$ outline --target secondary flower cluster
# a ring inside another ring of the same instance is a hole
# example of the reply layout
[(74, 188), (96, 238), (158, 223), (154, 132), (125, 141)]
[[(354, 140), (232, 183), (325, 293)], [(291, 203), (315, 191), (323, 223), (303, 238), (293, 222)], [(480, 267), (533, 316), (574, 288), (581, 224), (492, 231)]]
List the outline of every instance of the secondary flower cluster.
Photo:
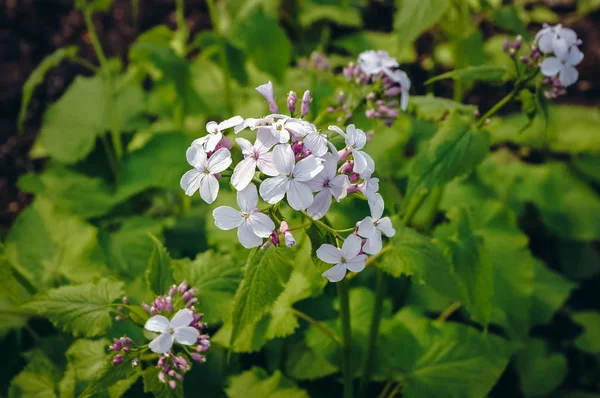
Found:
[[(343, 73), (348, 80), (360, 85), (372, 87), (373, 91), (367, 96), (367, 104), (366, 117), (382, 119), (389, 127), (398, 115), (400, 110), (406, 111), (408, 105), (411, 82), (406, 73), (399, 69), (399, 63), (385, 51), (368, 50), (359, 55), (357, 64), (351, 63), (344, 69)], [(400, 101), (395, 100), (400, 95)]]
[[(205, 202), (212, 203), (217, 197), (219, 189), (218, 179), (229, 175), (231, 184), (237, 192), (238, 209), (227, 206), (219, 206), (213, 212), (216, 227), (225, 230), (237, 229), (238, 240), (246, 248), (280, 244), (279, 233), (283, 234), (286, 246), (292, 247), (296, 242), (287, 223), (277, 209), (283, 203), (313, 220), (324, 218), (334, 200), (339, 201), (353, 193), (366, 197), (371, 207), (371, 216), (362, 221), (356, 233), (347, 238), (337, 257), (328, 244), (319, 249), (323, 256), (322, 260), (336, 265), (323, 274), (332, 281), (340, 281), (347, 269), (357, 272), (364, 268), (365, 253), (374, 254), (381, 250), (381, 232), (391, 237), (394, 233), (388, 218), (380, 219), (383, 212), (383, 200), (378, 193), (378, 178), (373, 178), (376, 162), (363, 150), (368, 138), (365, 133), (351, 124), (345, 130), (331, 125), (328, 130), (338, 134), (330, 138), (310, 122), (294, 116), (297, 98), (292, 91), (286, 100), (291, 116), (274, 113), (258, 119), (235, 116), (219, 124), (212, 122), (207, 124), (208, 134), (192, 143), (186, 154), (187, 160), (193, 168), (181, 178), (181, 187), (189, 196), (198, 191)], [(235, 134), (247, 129), (256, 133), (254, 143), (238, 136), (235, 141), (240, 148), (243, 159), (233, 167), (232, 172), (226, 171), (233, 163), (228, 139), (222, 135), (226, 128), (232, 128)], [(271, 82), (256, 88), (266, 100), (272, 112), (278, 110)], [(300, 117), (309, 114), (310, 93), (306, 92), (303, 97)], [(344, 147), (338, 151), (332, 141), (343, 139)], [(259, 210), (259, 197), (267, 204)]]

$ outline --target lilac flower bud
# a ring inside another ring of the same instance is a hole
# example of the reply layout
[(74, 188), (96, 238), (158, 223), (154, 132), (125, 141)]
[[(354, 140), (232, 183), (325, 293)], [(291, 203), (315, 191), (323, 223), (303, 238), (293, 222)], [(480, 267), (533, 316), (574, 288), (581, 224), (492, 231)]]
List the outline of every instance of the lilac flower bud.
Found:
[(292, 233), (288, 231), (289, 232), (284, 233), (284, 235), (285, 243), (288, 248), (292, 248), (296, 243), (296, 241)]
[(276, 230), (273, 230), (270, 236), (269, 237), (270, 241), (276, 246), (277, 246), (281, 243), (280, 242), (279, 236)]
[(514, 48), (510, 48), (509, 51), (509, 55), (512, 59), (513, 56), (514, 58), (516, 54), (516, 50)]
[(350, 119), (353, 115), (354, 114), (350, 111), (346, 113), (346, 119)]
[(131, 348), (127, 346), (125, 347), (123, 347), (123, 352), (128, 353), (132, 352), (131, 351)]
[(402, 90), (400, 86), (393, 86), (386, 90), (386, 96), (392, 97), (401, 94)]
[(335, 108), (331, 106), (330, 105), (327, 109), (327, 112), (331, 114), (335, 112)]
[(113, 358), (112, 363), (113, 365), (117, 365), (123, 362), (124, 359), (123, 356), (124, 355), (118, 354)]
[(339, 91), (337, 97), (337, 102), (342, 105), (345, 100), (345, 93), (343, 91)]
[(283, 234), (290, 231), (290, 229), (289, 225), (286, 221), (282, 221), (280, 225), (279, 231)]
[(347, 192), (348, 194), (356, 192), (360, 191), (359, 190), (358, 184), (350, 184), (347, 190)]
[(351, 173), (354, 167), (354, 163), (351, 161), (347, 161), (339, 168), (338, 172), (341, 174), (347, 174)]
[(275, 101), (274, 97), (273, 86), (271, 80), (267, 83), (256, 87), (256, 89), (266, 100), (268, 102), (271, 113), (278, 113), (278, 107)]
[(272, 242), (269, 240), (268, 240), (261, 246), (261, 250), (265, 250), (272, 245)]
[(123, 337), (122, 337), (118, 340), (124, 345), (131, 345), (133, 344), (133, 340), (131, 338), (125, 336)]
[(304, 146), (302, 142), (300, 140), (292, 145), (292, 149), (294, 153), (295, 154), (299, 154), (304, 152)]
[(187, 308), (191, 308), (189, 307), (193, 306), (197, 301), (198, 303), (198, 299), (194, 297), (194, 298), (191, 299), (185, 303), (185, 307)]
[(303, 95), (302, 101), (301, 112), (301, 116), (303, 117), (307, 114), (309, 113), (310, 107), (310, 103), (312, 99), (310, 97), (310, 91), (306, 90)]
[(148, 304), (142, 303), (141, 305), (143, 309), (150, 313), (151, 313), (151, 308)]
[(353, 76), (353, 68), (351, 65), (343, 68), (343, 74), (346, 79), (350, 81)]
[(335, 120), (339, 123), (342, 123), (344, 120), (345, 119), (341, 116), (340, 116)]
[(367, 94), (366, 99), (369, 101), (373, 101), (375, 98), (375, 93), (371, 92), (372, 93)]
[(521, 48), (523, 40), (523, 37), (520, 35), (519, 34), (516, 38), (516, 40), (512, 43), (512, 47), (516, 50), (518, 50)]
[(357, 173), (353, 173), (349, 175), (349, 180), (350, 182), (354, 182), (358, 180), (360, 177), (361, 176)]
[(194, 313), (193, 316), (193, 324), (198, 324), (202, 319), (204, 315), (205, 314), (199, 313)]
[(117, 315), (116, 317), (115, 315), (115, 321), (118, 322), (123, 322), (124, 320), (124, 319), (121, 315)]
[(523, 56), (522, 57), (521, 55), (520, 60), (522, 63), (527, 65), (528, 63), (529, 65), (529, 59), (527, 57)]
[(233, 147), (231, 142), (227, 137), (223, 136), (222, 138), (217, 144), (213, 152), (213, 153), (222, 148), (226, 148), (229, 150), (233, 149), (231, 148)]
[(123, 304), (128, 305), (130, 304), (130, 302), (127, 296), (124, 296), (122, 299)]
[(193, 297), (194, 297), (193, 291), (189, 290), (184, 293), (183, 293), (182, 297), (181, 297), (183, 301), (187, 301)]
[(161, 383), (165, 383), (166, 381), (166, 374), (162, 371), (160, 371), (158, 375), (158, 378)]
[(174, 380), (170, 380), (168, 383), (169, 387), (174, 390), (175, 388), (176, 390), (177, 385), (175, 381)]
[(122, 306), (117, 306), (117, 312), (122, 312), (124, 311), (124, 307)]
[(367, 109), (365, 112), (366, 117), (370, 119), (374, 118), (376, 112), (375, 109)]
[(200, 354), (198, 353), (193, 353), (192, 352), (191, 357), (195, 362), (202, 363), (206, 362), (206, 358)]
[(139, 358), (134, 358), (131, 363), (132, 367), (137, 367), (139, 364)]
[(188, 285), (186, 281), (183, 281), (178, 285), (177, 290), (182, 293), (186, 291), (188, 289)]
[(163, 355), (163, 356), (160, 357), (157, 362), (157, 368), (164, 368), (166, 363), (167, 357)]
[(507, 52), (510, 46), (510, 44), (509, 40), (505, 37), (503, 43), (502, 48), (504, 52)]
[(288, 109), (292, 115), (296, 110), (296, 104), (298, 99), (297, 95), (294, 91), (290, 91), (287, 98), (287, 105)]
[(399, 109), (388, 109), (387, 112), (387, 116), (391, 118), (393, 118), (397, 117), (399, 113)]

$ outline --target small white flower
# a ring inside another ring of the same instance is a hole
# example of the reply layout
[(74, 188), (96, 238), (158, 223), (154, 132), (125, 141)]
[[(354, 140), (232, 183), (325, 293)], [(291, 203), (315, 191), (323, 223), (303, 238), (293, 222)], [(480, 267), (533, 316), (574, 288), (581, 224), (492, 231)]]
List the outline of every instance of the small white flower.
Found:
[(329, 130), (334, 131), (341, 135), (345, 138), (345, 143), (348, 149), (351, 153), (354, 159), (353, 172), (361, 174), (367, 172), (369, 177), (374, 171), (374, 167), (375, 165), (373, 159), (365, 152), (361, 150), (365, 145), (367, 140), (366, 135), (362, 130), (355, 128), (354, 124), (349, 124), (346, 129), (346, 134), (343, 130), (336, 126), (329, 126)]
[(289, 206), (298, 211), (307, 209), (313, 203), (313, 196), (311, 190), (305, 183), (313, 178), (322, 171), (323, 167), (321, 161), (311, 155), (295, 163), (294, 154), (289, 144), (284, 144), (276, 146), (273, 152), (273, 161), (277, 170), (280, 174), (275, 177), (269, 178), (262, 182), (259, 189), (261, 197), (270, 204), (274, 204), (280, 201), (287, 195)]
[(348, 177), (344, 173), (336, 176), (337, 166), (337, 156), (332, 154), (328, 154), (324, 156), (323, 170), (311, 180), (306, 182), (313, 192), (318, 192), (314, 199), (313, 203), (308, 207), (307, 211), (308, 215), (314, 219), (320, 219), (326, 214), (330, 207), (332, 202), (332, 198), (335, 198), (338, 202), (347, 195), (347, 190), (350, 184)]
[(560, 83), (565, 87), (572, 85), (578, 80), (578, 72), (575, 68), (582, 60), (584, 56), (583, 54), (576, 45), (572, 45), (562, 56), (557, 55), (556, 57), (548, 57), (541, 63), (541, 71), (544, 76), (552, 77), (558, 74)]
[(358, 190), (363, 193), (364, 196), (371, 200), (378, 191), (379, 189), (379, 178), (365, 177), (363, 183), (358, 186)]
[(407, 74), (403, 71), (398, 69), (389, 74), (389, 77), (396, 82), (400, 84), (401, 90), (401, 108), (404, 112), (407, 110), (409, 98), (409, 92), (411, 85), (411, 81)]
[(321, 157), (326, 154), (329, 146), (333, 154), (337, 152), (334, 146), (327, 140), (327, 136), (319, 132), (314, 124), (308, 122), (300, 119), (289, 119), (285, 126), (287, 130), (291, 132), (296, 137), (302, 140), (306, 149), (310, 150), (313, 155), (317, 157)]
[(245, 188), (251, 182), (257, 167), (260, 171), (269, 176), (276, 176), (279, 174), (273, 162), (273, 155), (270, 151), (271, 145), (265, 145), (265, 141), (270, 142), (270, 133), (259, 129), (254, 146), (247, 140), (243, 138), (237, 138), (236, 141), (241, 148), (244, 159), (236, 165), (232, 175), (231, 182), (234, 188), (239, 191)]
[(234, 228), (238, 228), (238, 238), (241, 244), (247, 249), (262, 245), (262, 238), (267, 238), (275, 228), (273, 221), (266, 215), (255, 210), (258, 203), (258, 197), (256, 188), (254, 184), (249, 184), (242, 190), (237, 193), (237, 200), (240, 211), (228, 206), (221, 206), (216, 208), (213, 212), (213, 216), (217, 227), (223, 230), (229, 230)]
[(189, 164), (195, 168), (183, 174), (180, 183), (181, 188), (185, 191), (186, 195), (191, 196), (198, 190), (202, 199), (208, 203), (213, 203), (218, 195), (219, 189), (218, 179), (214, 175), (226, 170), (232, 163), (230, 151), (226, 148), (222, 148), (213, 153), (209, 159), (207, 153), (199, 146), (191, 146), (186, 153), (186, 157)]
[(222, 131), (232, 127), (238, 126), (244, 123), (244, 119), (240, 116), (235, 116), (222, 122), (217, 124), (217, 122), (211, 121), (206, 124), (207, 135), (198, 139), (193, 142), (192, 146), (199, 145), (203, 147), (205, 151), (213, 151), (219, 142), (223, 137)]
[(382, 72), (388, 74), (392, 73), (392, 69), (399, 66), (398, 62), (393, 58), (389, 56), (388, 52), (380, 50), (379, 51), (369, 50), (360, 54), (358, 58), (358, 63), (362, 71), (369, 76), (376, 75)]
[(557, 57), (563, 57), (572, 45), (574, 45), (577, 40), (577, 34), (571, 29), (562, 27), (562, 25), (549, 26), (548, 24), (544, 24), (542, 29), (535, 36), (534, 42), (542, 53), (547, 54), (554, 52)]
[(353, 272), (359, 272), (363, 270), (365, 266), (365, 261), (367, 257), (365, 254), (360, 254), (362, 239), (355, 235), (350, 235), (345, 240), (341, 249), (329, 244), (323, 244), (317, 251), (317, 257), (328, 264), (335, 264), (334, 266), (323, 273), (322, 275), (328, 278), (329, 282), (339, 282), (344, 278), (347, 269)]
[(162, 354), (170, 350), (175, 340), (181, 345), (194, 345), (198, 339), (200, 334), (198, 330), (190, 325), (194, 319), (192, 310), (187, 309), (181, 309), (175, 314), (171, 320), (161, 315), (156, 315), (147, 320), (144, 328), (150, 331), (159, 333), (161, 334), (149, 344), (149, 348), (155, 353)]
[(367, 239), (362, 249), (366, 253), (373, 255), (379, 253), (382, 249), (382, 240), (381, 235), (382, 233), (389, 237), (394, 236), (396, 232), (392, 225), (391, 220), (387, 217), (381, 218), (384, 208), (384, 201), (380, 194), (376, 193), (369, 201), (369, 205), (371, 212), (371, 217), (366, 217), (359, 225), (357, 234)]

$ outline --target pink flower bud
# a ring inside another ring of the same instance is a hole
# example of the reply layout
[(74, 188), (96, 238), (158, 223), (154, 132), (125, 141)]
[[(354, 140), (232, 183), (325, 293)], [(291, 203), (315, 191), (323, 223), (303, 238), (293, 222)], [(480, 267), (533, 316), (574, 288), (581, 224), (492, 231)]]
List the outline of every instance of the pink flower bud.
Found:
[(361, 176), (357, 173), (353, 173), (349, 175), (349, 178), (350, 182), (354, 182), (358, 180), (360, 177)]
[(132, 367), (137, 367), (139, 364), (139, 358), (134, 358), (131, 363)]
[(168, 383), (169, 387), (174, 390), (175, 388), (176, 390), (177, 385), (175, 381), (174, 380), (170, 380)]
[(282, 221), (280, 225), (279, 231), (283, 234), (290, 232), (290, 228), (288, 223), (286, 221)]
[(219, 149), (223, 148), (227, 148), (229, 150), (233, 149), (232, 148), (232, 144), (230, 140), (227, 137), (223, 136), (222, 138), (217, 144), (213, 152), (215, 152)]
[(338, 172), (341, 174), (347, 174), (352, 172), (354, 165), (355, 164), (351, 161), (347, 161), (339, 168)]
[(297, 95), (294, 91), (290, 91), (287, 98), (287, 105), (288, 109), (292, 115), (296, 110), (296, 104), (298, 99)]
[(274, 96), (273, 86), (271, 80), (267, 83), (256, 87), (256, 89), (266, 100), (268, 102), (271, 113), (278, 113), (278, 108)]
[(178, 285), (177, 290), (178, 291), (182, 293), (186, 291), (188, 289), (188, 285), (186, 281), (183, 281)]
[(161, 383), (165, 383), (166, 381), (166, 374), (162, 371), (160, 371), (158, 375), (158, 378)]
[(118, 322), (123, 322), (124, 320), (124, 319), (121, 315), (117, 315), (115, 318), (115, 321)]
[(185, 307), (188, 308), (195, 304), (198, 300), (198, 299), (194, 297), (194, 298), (191, 299), (185, 303)]
[(301, 116), (303, 117), (310, 112), (310, 103), (312, 100), (310, 96), (310, 91), (306, 90), (303, 95), (302, 101), (301, 112)]
[(288, 248), (292, 248), (296, 243), (296, 241), (292, 233), (288, 231), (289, 232), (284, 233), (284, 235), (285, 243)]
[(370, 119), (374, 118), (376, 113), (375, 109), (367, 109), (365, 112), (366, 117)]
[(386, 95), (391, 97), (399, 95), (402, 91), (401, 87), (399, 86), (393, 86), (386, 90)]
[(113, 358), (112, 363), (113, 365), (117, 365), (123, 362), (123, 355), (119, 354), (118, 354)]
[(510, 44), (509, 40), (505, 37), (504, 39), (502, 48), (504, 52), (507, 52), (510, 46)]
[(200, 354), (198, 353), (193, 353), (192, 352), (191, 357), (195, 362), (202, 363), (206, 362), (206, 358)]
[(151, 308), (148, 304), (142, 303), (141, 305), (143, 309), (150, 313), (151, 313)]
[(280, 242), (279, 237), (279, 236), (276, 230), (273, 230), (269, 238), (272, 243), (276, 246), (278, 246)]
[(358, 184), (352, 184), (348, 186), (347, 192), (348, 194), (356, 192), (360, 191), (359, 190)]
[(123, 304), (128, 305), (130, 304), (130, 302), (127, 296), (124, 296), (122, 299)]
[(339, 91), (337, 98), (337, 102), (340, 104), (342, 104), (343, 103), (345, 99), (345, 95), (343, 91)]

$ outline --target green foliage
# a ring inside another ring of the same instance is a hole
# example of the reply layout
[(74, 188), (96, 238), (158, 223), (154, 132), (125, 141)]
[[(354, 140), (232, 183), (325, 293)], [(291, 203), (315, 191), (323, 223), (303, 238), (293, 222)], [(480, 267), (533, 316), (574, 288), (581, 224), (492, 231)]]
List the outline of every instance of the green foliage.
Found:
[(573, 320), (583, 328), (583, 332), (576, 338), (575, 343), (576, 347), (585, 352), (593, 354), (600, 354), (600, 343), (597, 337), (600, 330), (600, 313), (590, 311), (586, 311), (573, 314)]
[(433, 121), (439, 121), (448, 112), (455, 111), (463, 113), (466, 115), (473, 115), (477, 108), (475, 106), (462, 104), (458, 102), (449, 99), (432, 96), (412, 96), (408, 108), (416, 114), (418, 118)]
[(359, 28), (362, 24), (362, 19), (359, 10), (353, 7), (341, 7), (337, 5), (314, 2), (309, 0), (309, 1), (302, 2), (299, 21), (302, 26), (306, 28), (310, 27), (320, 21), (330, 21), (337, 25)]
[(172, 389), (165, 383), (161, 383), (158, 378), (159, 371), (160, 370), (154, 367), (150, 367), (143, 372), (144, 392), (149, 392), (153, 393), (155, 397), (160, 398), (170, 398), (183, 397), (183, 389), (181, 383), (179, 383), (176, 389)]
[(528, 340), (526, 346), (517, 353), (515, 364), (520, 377), (521, 385), (521, 389), (525, 397), (546, 396), (560, 386), (567, 374), (567, 359), (563, 354), (557, 353), (547, 353), (546, 343), (542, 340), (536, 339)]
[(227, 398), (257, 398), (262, 397), (285, 398), (307, 398), (308, 394), (303, 390), (299, 389), (295, 384), (284, 376), (281, 372), (277, 371), (270, 376), (264, 369), (255, 367), (237, 376), (231, 378), (229, 386), (226, 390)]
[(442, 18), (450, 8), (452, 3), (444, 0), (429, 0), (418, 2), (407, 0), (396, 0), (397, 10), (394, 19), (394, 30), (398, 37), (400, 42), (406, 44), (410, 44), (426, 30), (442, 19)]
[(154, 294), (159, 295), (166, 294), (175, 281), (173, 277), (170, 264), (171, 260), (169, 254), (161, 241), (154, 236), (150, 235), (151, 240), (153, 241), (154, 247), (150, 258), (148, 264), (145, 276), (148, 287)]
[(123, 295), (123, 283), (101, 278), (98, 282), (77, 285), (65, 286), (53, 289), (37, 296), (33, 300), (26, 304), (25, 308), (30, 309), (47, 318), (56, 325), (76, 336), (95, 337), (107, 332), (112, 325), (111, 314), (112, 303)]
[(132, 383), (139, 377), (140, 372), (139, 367), (132, 366), (131, 362), (135, 356), (133, 355), (126, 355), (123, 362), (117, 365), (113, 365), (110, 363), (105, 363), (103, 367), (96, 373), (94, 378), (90, 382), (85, 390), (81, 393), (80, 398), (85, 398), (92, 397), (99, 393), (106, 391), (108, 389), (111, 394), (111, 398), (114, 396), (120, 396), (119, 391), (124, 383)]
[(499, 82), (504, 81), (508, 73), (507, 69), (501, 66), (489, 65), (482, 65), (480, 66), (473, 66), (448, 72), (437, 76), (426, 81), (425, 84), (429, 84), (441, 80), (450, 78), (451, 79), (466, 82), (484, 81), (487, 82)]

